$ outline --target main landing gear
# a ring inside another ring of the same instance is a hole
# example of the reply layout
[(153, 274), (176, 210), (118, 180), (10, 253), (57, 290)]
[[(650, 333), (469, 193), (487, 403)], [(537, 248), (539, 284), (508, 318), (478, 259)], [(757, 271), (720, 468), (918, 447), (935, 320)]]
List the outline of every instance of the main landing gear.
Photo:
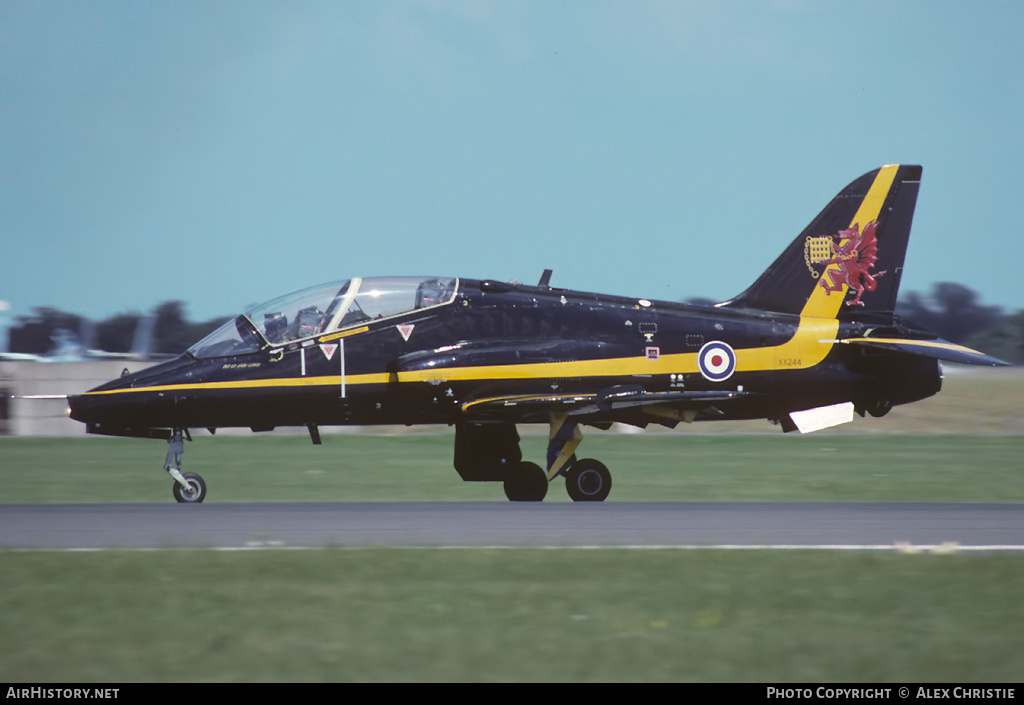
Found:
[(611, 492), (611, 475), (607, 467), (599, 461), (592, 459), (578, 460), (575, 455), (576, 448), (581, 444), (583, 437), (578, 425), (565, 414), (551, 414), (548, 451), (548, 479), (552, 480), (559, 475), (564, 475), (568, 494), (573, 501), (604, 501)]
[(508, 469), (503, 485), (506, 496), (511, 501), (542, 501), (547, 494), (549, 481), (547, 476), (540, 466), (535, 463), (527, 461), (523, 461)]
[[(609, 495), (611, 487), (611, 475), (606, 466), (598, 460), (590, 459), (574, 460), (567, 470), (563, 470), (567, 491), (572, 501), (603, 501)], [(547, 474), (535, 463), (523, 461), (509, 470), (504, 481), (505, 494), (510, 501), (543, 501), (548, 490), (550, 470)]]
[(549, 483), (559, 476), (564, 476), (566, 489), (572, 501), (605, 501), (611, 490), (611, 475), (605, 464), (593, 459), (577, 459), (575, 453), (583, 438), (579, 425), (565, 414), (551, 414), (547, 458), (547, 473), (534, 463), (522, 462), (515, 465), (504, 481), (506, 495), (510, 501), (542, 501), (546, 495)]
[(172, 491), (175, 500), (180, 503), (200, 503), (206, 498), (206, 485), (201, 476), (195, 473), (181, 473), (181, 465), (184, 448), (184, 436), (188, 435), (187, 429), (180, 429), (176, 428), (168, 441), (169, 445), (164, 468), (175, 481)]
[(590, 459), (583, 459), (574, 463), (566, 474), (566, 489), (572, 501), (602, 501), (607, 498), (611, 488), (611, 476), (607, 467), (598, 460)]
[(597, 460), (576, 458), (575, 453), (583, 438), (578, 424), (565, 414), (551, 414), (546, 470), (537, 464), (522, 459), (516, 427), (511, 423), (458, 424), (456, 428), (454, 466), (465, 481), (501, 481), (508, 500), (540, 502), (546, 497), (549, 485), (556, 477), (564, 477), (567, 491), (573, 501), (602, 501), (607, 498), (611, 489), (611, 476), (606, 466)]

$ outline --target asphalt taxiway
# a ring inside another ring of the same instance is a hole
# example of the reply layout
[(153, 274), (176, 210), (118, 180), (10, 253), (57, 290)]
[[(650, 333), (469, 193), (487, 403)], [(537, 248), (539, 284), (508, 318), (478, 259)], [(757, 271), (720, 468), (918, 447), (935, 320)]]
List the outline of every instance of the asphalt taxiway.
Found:
[(0, 549), (119, 549), (200, 548), (239, 549), (395, 546), (410, 547), (680, 547), (880, 549), (887, 550), (1024, 550), (1024, 504), (854, 503), (605, 503), (407, 502), (399, 503), (276, 503), (180, 505), (174, 504), (0, 504)]

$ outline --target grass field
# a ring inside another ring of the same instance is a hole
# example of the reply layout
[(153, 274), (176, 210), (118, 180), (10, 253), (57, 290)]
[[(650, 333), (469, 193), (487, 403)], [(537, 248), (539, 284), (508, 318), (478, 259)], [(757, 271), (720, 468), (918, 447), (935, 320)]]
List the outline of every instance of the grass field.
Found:
[[(0, 679), (10, 682), (297, 681), (615, 681), (876, 682), (1018, 682), (1024, 660), (1024, 555), (900, 554), (667, 550), (486, 550), (326, 549), (237, 553), (194, 551), (68, 553), (0, 551)], [(589, 432), (580, 454), (605, 460), (615, 476), (610, 501), (903, 501), (1024, 502), (1024, 436), (1020, 436), (1018, 378), (1002, 384), (954, 387), (942, 406), (858, 421), (854, 428), (809, 436), (678, 432), (639, 435)], [(200, 437), (186, 448), (185, 467), (207, 478), (210, 502), (275, 501), (505, 500), (499, 484), (462, 483), (451, 466), (451, 430), (422, 434), (330, 435), (316, 448), (304, 436)], [(0, 439), (0, 500), (7, 502), (171, 502), (170, 481), (162, 470), (164, 443), (125, 439), (6, 439)], [(522, 443), (527, 457), (543, 458), (546, 437), (529, 433)], [(554, 486), (547, 501), (567, 501), (563, 489)], [(1003, 412), (990, 417), (983, 401)]]
[[(580, 453), (602, 459), (614, 473), (611, 501), (923, 501), (1024, 502), (1024, 436), (781, 436), (713, 435), (709, 436), (590, 434)], [(505, 500), (500, 483), (464, 483), (453, 469), (451, 432), (431, 435), (335, 435), (314, 447), (304, 437), (200, 438), (187, 446), (184, 469), (202, 474), (208, 485), (208, 502), (329, 501)], [(0, 439), (0, 484), (3, 502), (171, 502), (171, 480), (161, 468), (166, 445), (158, 441), (89, 438), (85, 439)], [(546, 437), (526, 436), (522, 444), (526, 457), (543, 459)], [(569, 501), (560, 480), (554, 482), (545, 501)]]
[[(611, 501), (1024, 501), (1024, 436), (813, 435), (765, 435), (593, 434), (584, 443), (579, 454), (602, 459), (614, 473)], [(201, 437), (186, 446), (184, 469), (202, 474), (208, 485), (208, 502), (485, 500), (506, 501), (500, 483), (464, 483), (452, 467), (452, 435), (449, 429), (432, 435), (333, 435), (316, 447), (303, 437)], [(80, 439), (0, 439), (0, 484), (3, 502), (171, 502), (171, 480), (161, 468), (166, 445), (155, 440), (84, 438)], [(531, 434), (523, 439), (524, 456), (540, 460), (544, 457), (546, 437)], [(569, 501), (560, 481), (555, 480), (545, 501)]]
[(72, 681), (486, 681), (1019, 682), (1024, 642), (1024, 559), (1004, 556), (723, 552), (719, 551), (376, 550), (242, 553), (174, 552), (78, 554), (4, 553), (0, 584), (0, 680), (11, 682)]

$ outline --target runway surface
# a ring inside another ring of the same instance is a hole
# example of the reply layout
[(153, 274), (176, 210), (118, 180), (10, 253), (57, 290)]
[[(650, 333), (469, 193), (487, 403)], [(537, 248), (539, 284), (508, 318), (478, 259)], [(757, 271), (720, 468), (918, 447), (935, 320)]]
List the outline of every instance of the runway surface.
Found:
[(0, 504), (0, 548), (73, 549), (133, 548), (140, 549), (191, 547), (235, 549), (393, 546), (498, 547), (694, 547), (779, 548), (805, 547), (894, 550), (1024, 550), (1024, 504), (793, 503), (559, 503), (537, 504), (495, 502), (411, 503), (120, 504), (34, 505)]

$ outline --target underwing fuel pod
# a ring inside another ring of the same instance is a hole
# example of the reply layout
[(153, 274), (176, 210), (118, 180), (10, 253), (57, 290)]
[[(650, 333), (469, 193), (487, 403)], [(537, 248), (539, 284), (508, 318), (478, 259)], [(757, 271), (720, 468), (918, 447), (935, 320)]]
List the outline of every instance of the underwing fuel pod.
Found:
[[(317, 444), (321, 425), (444, 424), (455, 426), (454, 467), (465, 481), (501, 481), (509, 500), (542, 501), (551, 482), (561, 476), (572, 500), (603, 501), (611, 489), (611, 474), (599, 460), (576, 458), (584, 426), (606, 429), (615, 423), (639, 426), (764, 418), (787, 431), (809, 432), (853, 420), (855, 414), (881, 416), (895, 406), (927, 398), (940, 390), (941, 360), (978, 365), (1003, 365), (1002, 361), (911, 327), (894, 313), (922, 170), (918, 165), (888, 165), (862, 175), (842, 190), (747, 290), (730, 300), (709, 307), (552, 288), (548, 269), (537, 286), (451, 277), (354, 278), (312, 287), (247, 310), (178, 357), (68, 398), (72, 417), (86, 424), (87, 433), (166, 439), (169, 443), (165, 467), (174, 479), (174, 497), (180, 502), (202, 502), (207, 486), (197, 474), (181, 472), (181, 456), (190, 429), (304, 427)], [(522, 458), (516, 423), (549, 423), (549, 445), (542, 465)]]

